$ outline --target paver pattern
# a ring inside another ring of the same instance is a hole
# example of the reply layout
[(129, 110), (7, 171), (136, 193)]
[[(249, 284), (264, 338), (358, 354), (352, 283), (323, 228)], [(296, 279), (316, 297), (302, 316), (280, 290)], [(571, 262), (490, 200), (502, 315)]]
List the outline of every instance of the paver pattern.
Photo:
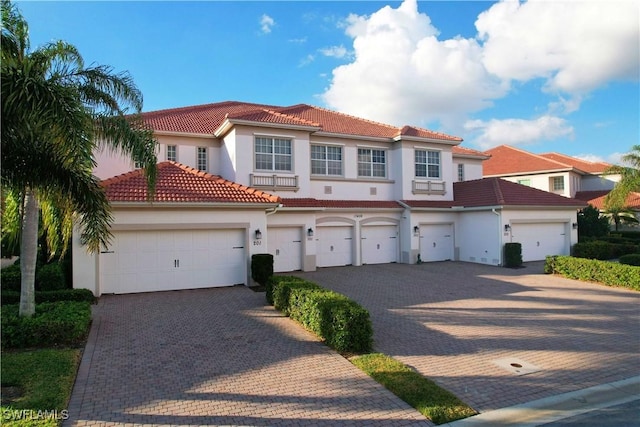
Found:
[[(480, 413), (631, 377), (638, 375), (640, 347), (640, 293), (543, 274), (543, 263), (527, 263), (524, 269), (511, 269), (460, 262), (442, 262), (417, 265), (391, 264), (319, 269), (315, 272), (295, 274), (352, 297), (370, 311), (374, 329), (375, 348), (400, 360), (454, 393)], [(493, 363), (498, 360), (511, 358), (540, 368), (537, 372), (519, 375)]]
[(113, 296), (103, 296), (94, 308), (94, 321), (89, 341), (85, 350), (69, 407), (70, 418), (63, 425), (83, 426), (184, 425), (317, 426), (433, 426), (423, 416), (375, 382), (298, 325), (266, 305), (264, 293), (256, 293), (244, 287), (225, 288)]

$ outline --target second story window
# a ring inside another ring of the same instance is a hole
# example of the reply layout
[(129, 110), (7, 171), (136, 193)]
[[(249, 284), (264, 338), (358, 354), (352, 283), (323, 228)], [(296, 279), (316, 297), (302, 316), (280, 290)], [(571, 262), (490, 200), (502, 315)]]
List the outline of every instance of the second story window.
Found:
[(278, 171), (292, 171), (292, 153), (291, 140), (282, 138), (260, 137), (256, 137), (255, 142), (255, 170)]
[(323, 175), (342, 176), (342, 147), (330, 146), (325, 146), (311, 145), (311, 173), (315, 175)]
[(457, 166), (458, 182), (462, 182), (465, 180), (464, 169), (464, 164), (458, 164)]
[(531, 180), (529, 179), (520, 179), (516, 182), (519, 184), (527, 186), (531, 186)]
[(552, 190), (555, 191), (562, 191), (565, 189), (564, 182), (564, 177), (560, 176), (558, 177), (553, 177), (552, 180)]
[(386, 150), (366, 149), (358, 148), (358, 176), (363, 177), (377, 177), (382, 178), (386, 177)]
[(207, 151), (206, 147), (198, 147), (197, 150), (197, 169), (201, 170), (202, 171), (207, 171)]
[(419, 150), (415, 150), (415, 176), (418, 177), (441, 179), (441, 170), (440, 151)]
[(177, 146), (175, 145), (167, 145), (166, 158), (169, 161), (177, 161)]

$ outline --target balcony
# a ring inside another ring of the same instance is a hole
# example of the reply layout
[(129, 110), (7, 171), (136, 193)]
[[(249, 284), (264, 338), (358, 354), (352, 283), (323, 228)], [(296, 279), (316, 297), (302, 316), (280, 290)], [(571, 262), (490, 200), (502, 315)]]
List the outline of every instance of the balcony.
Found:
[(293, 176), (265, 175), (258, 175), (250, 174), (250, 186), (255, 188), (273, 191), (299, 191), (298, 177), (297, 175)]
[(446, 192), (446, 185), (444, 181), (420, 181), (412, 180), (412, 194), (431, 194), (444, 195)]

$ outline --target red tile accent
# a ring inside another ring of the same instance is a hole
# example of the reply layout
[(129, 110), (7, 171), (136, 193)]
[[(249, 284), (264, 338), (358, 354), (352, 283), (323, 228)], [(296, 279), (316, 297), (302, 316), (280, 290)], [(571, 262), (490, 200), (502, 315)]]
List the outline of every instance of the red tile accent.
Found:
[[(280, 198), (276, 196), (223, 179), (219, 176), (210, 174), (175, 162), (163, 162), (158, 164), (158, 172), (155, 195), (151, 201), (158, 202), (185, 202), (208, 203), (278, 203)], [(105, 189), (108, 199), (112, 202), (147, 202), (148, 193), (146, 180), (141, 170), (136, 170), (109, 179), (103, 180), (102, 184)]]

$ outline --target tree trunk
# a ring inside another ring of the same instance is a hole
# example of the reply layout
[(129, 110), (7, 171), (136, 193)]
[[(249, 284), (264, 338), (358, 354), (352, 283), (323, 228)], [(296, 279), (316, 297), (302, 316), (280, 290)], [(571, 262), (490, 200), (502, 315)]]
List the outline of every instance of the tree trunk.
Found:
[(19, 313), (22, 316), (32, 316), (35, 312), (35, 274), (37, 258), (38, 240), (39, 210), (38, 202), (32, 190), (27, 189), (25, 195), (25, 204), (22, 228), (20, 261), (21, 271), (21, 291)]

